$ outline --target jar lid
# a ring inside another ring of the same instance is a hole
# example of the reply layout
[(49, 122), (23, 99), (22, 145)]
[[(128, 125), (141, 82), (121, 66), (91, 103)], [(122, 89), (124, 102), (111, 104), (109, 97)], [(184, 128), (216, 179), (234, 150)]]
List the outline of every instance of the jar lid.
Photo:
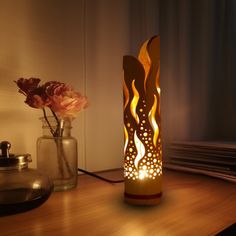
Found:
[(31, 156), (30, 154), (13, 154), (9, 153), (9, 148), (10, 150), (11, 146), (10, 142), (6, 141), (2, 141), (0, 144), (1, 153), (0, 158), (0, 167), (22, 166), (26, 166), (29, 164), (27, 163), (32, 161)]

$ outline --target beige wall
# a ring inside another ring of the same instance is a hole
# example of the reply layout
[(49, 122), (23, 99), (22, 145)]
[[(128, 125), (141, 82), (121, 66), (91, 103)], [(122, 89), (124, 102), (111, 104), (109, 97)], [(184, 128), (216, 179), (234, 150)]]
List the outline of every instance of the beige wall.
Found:
[(105, 169), (121, 167), (123, 159), (123, 107), (122, 102), (123, 97), (122, 88), (122, 63), (123, 55), (128, 53), (129, 34), (128, 11), (127, 0), (123, 1), (117, 0), (113, 1), (107, 0), (99, 1), (87, 0), (86, 23), (86, 64), (87, 68), (86, 81), (86, 86), (87, 94), (91, 100), (91, 107), (87, 110), (86, 117), (86, 146), (87, 166), (93, 170), (98, 169)]
[(12, 152), (31, 153), (33, 157), (32, 167), (36, 167), (36, 138), (41, 135), (41, 125), (38, 119), (41, 115), (41, 111), (31, 108), (24, 104), (24, 97), (19, 94), (13, 81), (20, 77), (38, 77), (44, 80), (57, 80), (71, 84), (77, 89), (88, 96), (90, 101), (90, 107), (73, 122), (73, 135), (78, 139), (79, 147), (79, 166), (93, 171), (121, 167), (123, 155), (122, 102), (122, 89), (121, 85), (122, 71), (122, 56), (127, 53), (129, 43), (128, 34), (129, 28), (127, 24), (128, 14), (128, 6), (125, 0), (117, 0), (113, 1), (105, 0), (98, 1), (86, 0), (69, 1), (65, 0), (0, 0), (0, 7), (0, 140), (8, 140), (12, 142)]

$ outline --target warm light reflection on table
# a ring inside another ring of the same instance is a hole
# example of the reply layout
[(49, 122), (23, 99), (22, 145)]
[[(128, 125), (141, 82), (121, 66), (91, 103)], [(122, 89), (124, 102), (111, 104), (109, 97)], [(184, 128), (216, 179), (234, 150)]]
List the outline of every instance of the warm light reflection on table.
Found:
[[(236, 217), (236, 185), (213, 178), (168, 171), (164, 169), (163, 190), (164, 195), (160, 205), (152, 207), (140, 207), (128, 205), (123, 202), (123, 183), (113, 185), (88, 176), (80, 176), (78, 188), (70, 191), (54, 193), (47, 202), (40, 207), (25, 213), (0, 218), (1, 236), (14, 235), (20, 236), (57, 235), (108, 236), (136, 236), (157, 235), (182, 236), (189, 235), (193, 236), (206, 235), (212, 235), (235, 221)], [(116, 179), (122, 177), (122, 170), (110, 173), (103, 173), (104, 176)]]

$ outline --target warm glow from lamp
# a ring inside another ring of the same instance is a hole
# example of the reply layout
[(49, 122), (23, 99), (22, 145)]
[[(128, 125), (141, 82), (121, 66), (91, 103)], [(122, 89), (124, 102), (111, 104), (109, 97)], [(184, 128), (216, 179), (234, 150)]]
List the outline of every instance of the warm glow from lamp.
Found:
[(154, 37), (144, 43), (140, 51), (138, 59), (131, 56), (125, 56), (123, 61), (124, 77), (123, 83), (124, 99), (124, 136), (125, 140), (124, 149), (125, 161), (124, 166), (125, 188), (125, 200), (130, 203), (135, 204), (154, 204), (160, 201), (161, 193), (162, 159), (162, 150), (160, 134), (160, 89), (159, 85), (160, 65), (160, 37)]

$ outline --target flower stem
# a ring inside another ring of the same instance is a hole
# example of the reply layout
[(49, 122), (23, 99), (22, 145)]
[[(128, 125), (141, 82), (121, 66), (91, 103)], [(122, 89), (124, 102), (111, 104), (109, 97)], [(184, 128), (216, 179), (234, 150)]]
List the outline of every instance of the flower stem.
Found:
[(65, 154), (63, 146), (62, 147), (62, 154), (66, 167), (69, 174), (69, 177), (73, 177), (73, 173), (71, 169)]
[(59, 168), (60, 173), (63, 179), (65, 176), (63, 165), (64, 167), (63, 162), (64, 160), (65, 166), (67, 170), (66, 174), (68, 174), (68, 178), (69, 178), (73, 177), (73, 173), (69, 164), (68, 160), (67, 160), (63, 145), (63, 139), (60, 137), (56, 137), (55, 140), (57, 147), (57, 153)]
[(62, 151), (63, 147), (62, 144), (62, 140), (60, 138), (56, 137), (54, 139), (56, 143), (57, 149), (57, 153), (58, 165), (60, 174), (63, 179), (64, 177), (64, 171), (62, 159), (61, 155), (63, 155)]
[[(56, 144), (57, 149), (57, 153), (58, 163), (59, 172), (62, 178), (65, 178), (66, 174), (64, 169), (63, 166), (65, 165), (67, 172), (69, 176), (67, 177), (69, 178), (73, 177), (73, 172), (66, 157), (66, 156), (63, 145), (63, 138), (64, 124), (64, 120), (59, 120), (57, 116), (53, 110), (51, 109), (50, 109), (57, 123), (56, 129), (55, 132), (49, 121), (47, 117), (47, 115), (45, 110), (43, 107), (43, 112), (45, 120), (49, 127), (52, 135)], [(64, 161), (64, 165), (63, 163)]]
[(64, 127), (64, 123), (59, 120), (55, 112), (50, 108), (51, 112), (56, 120), (57, 124), (57, 126), (54, 136), (58, 136), (62, 137)]
[(45, 120), (47, 123), (50, 129), (50, 131), (54, 137), (54, 131), (48, 119), (47, 118), (46, 112), (44, 108), (42, 109), (43, 111), (43, 113)]

